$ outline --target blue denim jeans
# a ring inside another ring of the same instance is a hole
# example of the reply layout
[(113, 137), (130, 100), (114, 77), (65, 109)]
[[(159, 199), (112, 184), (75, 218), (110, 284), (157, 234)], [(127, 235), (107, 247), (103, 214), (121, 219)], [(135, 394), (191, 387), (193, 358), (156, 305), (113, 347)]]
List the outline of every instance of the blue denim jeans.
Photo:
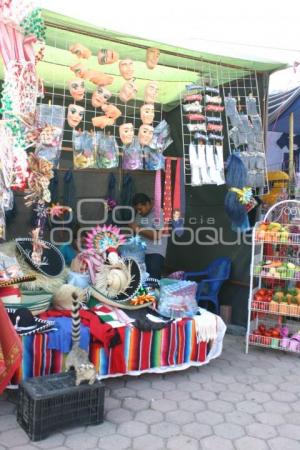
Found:
[(161, 279), (162, 272), (165, 258), (162, 255), (155, 253), (151, 254), (146, 254), (145, 257), (146, 268), (148, 273), (151, 278)]

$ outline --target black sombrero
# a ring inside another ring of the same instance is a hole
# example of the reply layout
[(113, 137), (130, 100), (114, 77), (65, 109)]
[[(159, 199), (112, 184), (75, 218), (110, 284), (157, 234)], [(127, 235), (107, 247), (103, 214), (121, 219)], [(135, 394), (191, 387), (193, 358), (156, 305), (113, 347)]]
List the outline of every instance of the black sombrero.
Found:
[(42, 240), (39, 241), (46, 246), (43, 250), (42, 260), (41, 264), (35, 263), (32, 258), (33, 244), (32, 246), (33, 240), (32, 238), (16, 238), (16, 244), (17, 248), (21, 254), (30, 265), (35, 269), (41, 273), (49, 277), (55, 277), (59, 275), (64, 270), (65, 264), (64, 258), (62, 254), (52, 243)]
[(118, 307), (124, 309), (138, 309), (142, 307), (149, 306), (149, 304), (137, 305), (138, 306), (133, 305), (131, 301), (137, 294), (140, 288), (141, 284), (141, 273), (140, 268), (138, 264), (135, 259), (131, 258), (123, 258), (124, 263), (131, 266), (131, 272), (132, 278), (130, 284), (125, 291), (114, 297), (110, 297), (105, 293), (93, 286), (90, 288), (90, 292), (93, 297), (100, 302), (114, 307)]
[(53, 321), (39, 319), (38, 317), (33, 316), (30, 310), (26, 308), (18, 308), (16, 309), (12, 308), (8, 308), (7, 311), (9, 315), (11, 321), (15, 329), (19, 335), (31, 335), (37, 333), (47, 332), (55, 329), (55, 322)]

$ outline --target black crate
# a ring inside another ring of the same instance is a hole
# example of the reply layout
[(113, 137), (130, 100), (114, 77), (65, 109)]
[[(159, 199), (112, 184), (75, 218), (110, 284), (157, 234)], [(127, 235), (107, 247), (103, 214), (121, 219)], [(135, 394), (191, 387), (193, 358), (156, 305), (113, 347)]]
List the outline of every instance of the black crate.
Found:
[(99, 424), (103, 422), (104, 402), (104, 386), (100, 381), (96, 381), (93, 385), (83, 384), (75, 387), (75, 372), (65, 372), (67, 373), (56, 374), (40, 377), (31, 378), (21, 383), (19, 391), (19, 397), (17, 415), (17, 420), (20, 425), (26, 432), (32, 441), (37, 441), (45, 438), (52, 432), (69, 426)]

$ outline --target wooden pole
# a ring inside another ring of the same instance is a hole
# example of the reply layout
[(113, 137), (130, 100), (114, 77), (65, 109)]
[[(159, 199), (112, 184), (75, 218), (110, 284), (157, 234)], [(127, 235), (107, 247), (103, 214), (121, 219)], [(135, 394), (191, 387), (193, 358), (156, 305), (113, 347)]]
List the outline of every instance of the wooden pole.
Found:
[(291, 112), (289, 118), (289, 196), (291, 196), (293, 190), (294, 172), (294, 116), (293, 112)]

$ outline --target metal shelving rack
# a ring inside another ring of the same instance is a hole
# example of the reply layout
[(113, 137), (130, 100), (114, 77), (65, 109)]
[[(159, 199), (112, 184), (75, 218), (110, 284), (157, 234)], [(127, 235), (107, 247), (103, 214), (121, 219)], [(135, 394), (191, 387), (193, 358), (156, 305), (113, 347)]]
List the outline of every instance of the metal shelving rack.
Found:
[[(254, 297), (258, 289), (264, 288), (268, 289), (278, 287), (285, 289), (290, 289), (300, 286), (300, 202), (295, 200), (284, 200), (272, 206), (265, 215), (261, 222), (257, 222), (253, 230), (251, 266), (250, 273), (250, 285), (248, 307), (248, 323), (246, 337), (246, 354), (249, 350), (249, 345), (285, 351), (300, 354), (300, 339), (291, 346), (289, 336), (283, 337), (262, 336), (255, 333), (259, 323), (263, 323), (267, 327), (283, 326), (288, 327), (289, 335), (296, 333), (300, 330), (300, 304), (294, 304), (257, 301)], [(261, 231), (261, 223), (278, 222), (284, 231)], [(267, 246), (272, 248), (272, 256), (267, 255)], [(281, 267), (280, 271), (276, 268), (276, 264)], [(289, 269), (287, 263), (293, 263)]]

